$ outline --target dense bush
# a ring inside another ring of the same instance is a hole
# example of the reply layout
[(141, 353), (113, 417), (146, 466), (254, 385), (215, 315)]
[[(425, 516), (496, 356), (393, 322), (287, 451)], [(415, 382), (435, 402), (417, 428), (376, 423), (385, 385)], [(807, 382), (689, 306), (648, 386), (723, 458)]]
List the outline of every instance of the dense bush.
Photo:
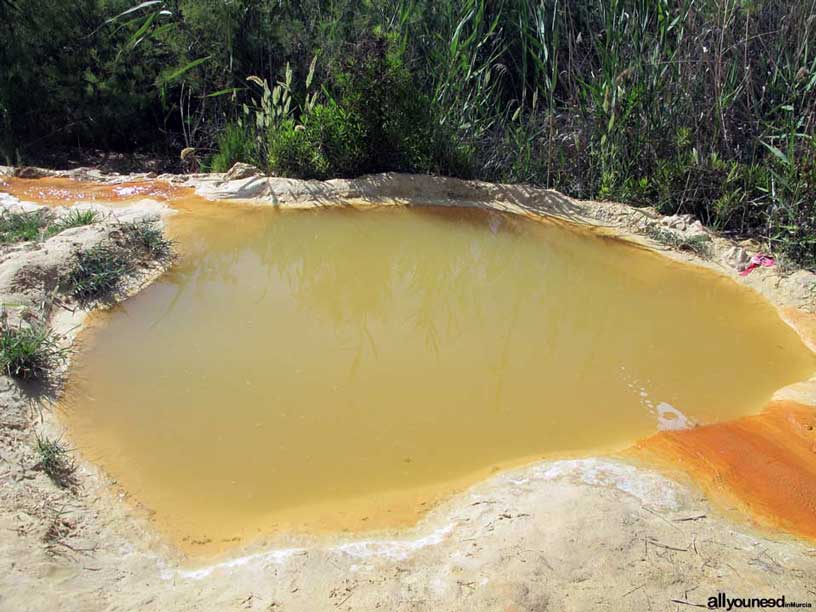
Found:
[(335, 176), (354, 176), (364, 173), (365, 164), (368, 160), (365, 154), (363, 129), (359, 117), (332, 102), (325, 104), (317, 104), (308, 112), (301, 115), (301, 124), (289, 118), (270, 130), (268, 148), (268, 165), (271, 173), (306, 178), (326, 179)]
[(334, 87), (341, 105), (354, 117), (359, 119), (362, 135), (363, 157), (359, 170), (365, 172), (397, 170), (428, 172), (433, 164), (429, 137), (432, 129), (433, 119), (430, 102), (418, 87), (392, 42), (381, 36), (367, 36), (351, 47), (335, 72)]
[(209, 169), (214, 172), (226, 172), (237, 162), (258, 163), (258, 152), (254, 142), (248, 133), (247, 129), (236, 123), (230, 123), (216, 136), (216, 151), (210, 160)]
[(418, 86), (414, 78), (404, 65), (403, 59), (394, 42), (382, 36), (365, 36), (355, 44), (347, 46), (343, 59), (331, 72), (332, 76), (328, 84), (332, 94), (325, 103), (318, 103), (301, 108), (297, 122), (292, 119), (272, 124), (269, 130), (268, 167), (274, 173), (307, 178), (347, 177), (383, 171), (462, 173), (468, 164), (463, 155), (458, 158), (453, 133), (438, 124), (431, 102)]
[(757, 237), (802, 263), (815, 266), (813, 136), (816, 113), (816, 28), (813, 2), (705, 0), (507, 0), (503, 1), (355, 0), (164, 0), (139, 4), (133, 0), (83, 0), (72, 4), (39, 0), (0, 1), (0, 157), (13, 163), (43, 159), (48, 151), (72, 146), (148, 151), (176, 160), (181, 147), (195, 147), (212, 169), (225, 170), (234, 160), (253, 162), (281, 174), (314, 178), (391, 170), (437, 173), (543, 185), (580, 197), (617, 199), (639, 205), (655, 205), (665, 213), (688, 212), (724, 232)]

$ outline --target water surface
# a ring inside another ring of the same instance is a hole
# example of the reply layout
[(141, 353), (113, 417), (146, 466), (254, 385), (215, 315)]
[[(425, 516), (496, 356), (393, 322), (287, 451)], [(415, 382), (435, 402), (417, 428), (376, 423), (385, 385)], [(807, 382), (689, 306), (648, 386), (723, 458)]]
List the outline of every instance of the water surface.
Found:
[(74, 441), (82, 452), (105, 467), (138, 502), (154, 512), (157, 525), (182, 545), (218, 547), (255, 534), (284, 529), (309, 532), (390, 528), (411, 523), (440, 496), (498, 467), (534, 459), (619, 449), (664, 427), (714, 422), (758, 411), (776, 389), (816, 371), (814, 357), (763, 298), (725, 278), (663, 258), (639, 247), (555, 222), (537, 222), (493, 212), (461, 209), (405, 209), (290, 211), (210, 204), (207, 214), (181, 213), (171, 226), (184, 252), (173, 270), (140, 294), (94, 320), (71, 374), (64, 410)]

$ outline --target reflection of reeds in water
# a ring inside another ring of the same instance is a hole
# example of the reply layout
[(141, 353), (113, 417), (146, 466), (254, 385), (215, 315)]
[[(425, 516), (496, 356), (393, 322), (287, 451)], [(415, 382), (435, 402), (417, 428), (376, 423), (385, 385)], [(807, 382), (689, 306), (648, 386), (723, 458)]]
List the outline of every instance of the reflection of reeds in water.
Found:
[[(702, 423), (708, 415), (738, 415), (812, 363), (799, 354), (793, 333), (774, 316), (773, 308), (754, 303), (736, 284), (630, 246), (553, 223), (518, 222), (511, 233), (486, 212), (483, 225), (449, 223), (440, 216), (397, 207), (360, 212), (348, 210), (282, 213), (268, 209), (228, 229), (216, 218), (197, 224), (197, 255), (188, 255), (175, 270), (110, 314), (82, 361), (76, 394), (67, 412), (81, 452), (100, 457), (112, 475), (166, 523), (188, 533), (192, 523), (212, 531), (320, 501), (341, 509), (348, 497), (424, 487), (523, 457), (617, 447), (654, 431), (655, 421), (638, 394), (641, 385), (655, 401), (668, 401)], [(748, 379), (741, 375), (759, 356), (770, 363)], [(755, 334), (738, 333), (749, 325)]]

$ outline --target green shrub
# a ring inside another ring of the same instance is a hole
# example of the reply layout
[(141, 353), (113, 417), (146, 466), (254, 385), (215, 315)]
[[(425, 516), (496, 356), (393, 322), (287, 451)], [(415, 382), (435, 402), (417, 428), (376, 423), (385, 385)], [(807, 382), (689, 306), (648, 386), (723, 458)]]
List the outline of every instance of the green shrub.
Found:
[(355, 44), (346, 46), (347, 55), (333, 69), (332, 85), (336, 95), (323, 103), (307, 104), (302, 110), (298, 121), (288, 119), (270, 127), (267, 150), (269, 170), (276, 174), (304, 178), (352, 177), (367, 173), (387, 171), (420, 172), (440, 172), (459, 175), (469, 175), (471, 149), (456, 142), (453, 132), (436, 121), (431, 101), (418, 87), (414, 77), (404, 65), (401, 53), (392, 39), (378, 35), (367, 35)]
[(269, 168), (272, 173), (309, 179), (325, 179), (333, 176), (344, 177), (356, 176), (364, 171), (365, 156), (362, 129), (358, 118), (331, 101), (326, 104), (317, 104), (309, 112), (302, 115), (300, 125), (289, 119), (270, 130), (268, 148)]
[(213, 172), (226, 172), (237, 162), (258, 164), (258, 155), (256, 142), (247, 129), (236, 123), (230, 123), (218, 135), (216, 143), (217, 152), (211, 158), (209, 162), (209, 169)]
[(325, 104), (316, 104), (303, 118), (303, 125), (307, 140), (326, 160), (330, 175), (341, 176), (354, 176), (362, 173), (365, 159), (364, 134), (359, 116), (338, 106), (333, 100)]
[(288, 119), (270, 131), (268, 146), (269, 169), (272, 174), (309, 179), (316, 178), (321, 179), (327, 177), (331, 171), (324, 154), (307, 135), (304, 126), (296, 124), (294, 120)]
[(347, 48), (347, 54), (336, 69), (335, 82), (338, 103), (351, 115), (359, 119), (362, 141), (361, 172), (397, 171), (412, 172), (428, 172), (435, 164), (434, 154), (441, 134), (434, 131), (433, 105), (428, 97), (418, 86), (414, 77), (406, 67), (399, 47), (393, 39), (380, 35), (367, 35)]

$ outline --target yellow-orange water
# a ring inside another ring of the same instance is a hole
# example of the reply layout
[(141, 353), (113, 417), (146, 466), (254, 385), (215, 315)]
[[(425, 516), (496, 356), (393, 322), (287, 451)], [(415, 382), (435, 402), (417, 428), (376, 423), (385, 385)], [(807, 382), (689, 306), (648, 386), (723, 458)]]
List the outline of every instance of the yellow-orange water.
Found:
[(102, 202), (109, 206), (120, 202), (127, 203), (146, 198), (163, 201), (189, 194), (192, 190), (173, 186), (164, 181), (152, 180), (136, 180), (117, 183), (96, 183), (88, 181), (80, 181), (65, 177), (50, 177), (31, 179), (16, 177), (0, 176), (0, 193), (8, 193), (21, 200), (52, 205), (69, 205), (77, 203), (89, 203)]
[(815, 357), (763, 299), (723, 277), (670, 261), (638, 247), (556, 222), (536, 222), (486, 211), (400, 208), (289, 211), (211, 204), (188, 206), (170, 225), (183, 253), (179, 263), (156, 283), (110, 312), (98, 316), (83, 337), (63, 406), (76, 447), (101, 465), (155, 517), (157, 526), (185, 547), (213, 550), (240, 539), (280, 529), (307, 531), (389, 528), (411, 523), (439, 496), (493, 468), (538, 458), (621, 448), (658, 430), (681, 422), (712, 423), (759, 411), (775, 389), (813, 374)]

